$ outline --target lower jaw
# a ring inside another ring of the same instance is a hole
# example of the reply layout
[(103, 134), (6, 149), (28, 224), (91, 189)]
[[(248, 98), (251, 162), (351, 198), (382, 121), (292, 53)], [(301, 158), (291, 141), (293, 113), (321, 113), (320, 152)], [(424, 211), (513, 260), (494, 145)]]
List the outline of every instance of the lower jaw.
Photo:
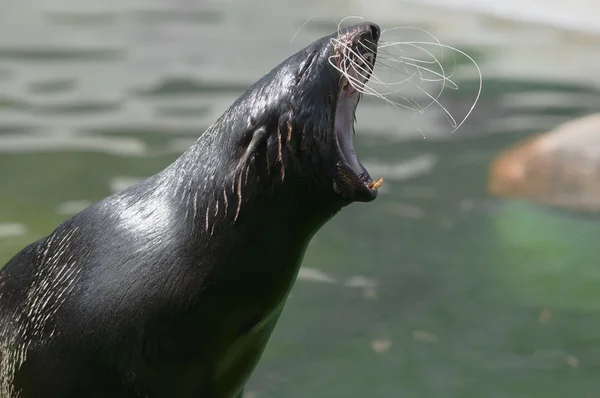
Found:
[(378, 193), (377, 189), (371, 189), (368, 185), (373, 183), (371, 177), (364, 177), (369, 179), (366, 184), (345, 162), (341, 161), (336, 164), (336, 176), (333, 183), (334, 185), (334, 190), (343, 200), (350, 202), (368, 202), (372, 201), (377, 197)]

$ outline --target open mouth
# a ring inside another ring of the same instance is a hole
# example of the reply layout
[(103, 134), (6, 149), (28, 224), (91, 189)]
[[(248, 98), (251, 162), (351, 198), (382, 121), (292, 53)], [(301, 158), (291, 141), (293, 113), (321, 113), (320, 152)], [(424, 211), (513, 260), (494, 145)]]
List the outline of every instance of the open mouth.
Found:
[(366, 169), (360, 162), (357, 156), (354, 145), (354, 131), (355, 114), (362, 90), (370, 77), (374, 66), (375, 52), (366, 46), (359, 43), (343, 60), (340, 68), (344, 71), (342, 75), (341, 88), (338, 98), (335, 122), (335, 129), (338, 146), (344, 162), (354, 173), (356, 178), (367, 192), (374, 199), (377, 194), (377, 189), (383, 184), (383, 177), (377, 181), (373, 180)]

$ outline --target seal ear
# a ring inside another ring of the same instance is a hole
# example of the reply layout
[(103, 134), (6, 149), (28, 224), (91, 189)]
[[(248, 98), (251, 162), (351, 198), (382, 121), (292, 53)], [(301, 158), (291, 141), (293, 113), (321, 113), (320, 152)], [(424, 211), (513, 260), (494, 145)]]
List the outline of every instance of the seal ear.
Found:
[(260, 145), (267, 139), (268, 135), (267, 128), (264, 126), (259, 127), (259, 128), (247, 131), (242, 139), (241, 144), (245, 149), (245, 153), (244, 157), (247, 158), (257, 151)]

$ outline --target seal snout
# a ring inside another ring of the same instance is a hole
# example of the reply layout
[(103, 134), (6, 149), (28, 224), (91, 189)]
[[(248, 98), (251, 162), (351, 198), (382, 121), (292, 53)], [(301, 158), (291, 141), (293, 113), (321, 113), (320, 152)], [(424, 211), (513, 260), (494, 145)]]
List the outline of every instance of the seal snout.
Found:
[(378, 41), (380, 36), (380, 28), (377, 24), (371, 23), (370, 25), (372, 32), (372, 36), (374, 40)]
[(363, 39), (366, 39), (375, 42), (379, 40), (381, 32), (379, 25), (371, 22), (364, 22), (348, 27), (344, 29), (345, 33), (355, 37), (359, 36)]
[(337, 61), (337, 68), (342, 74), (343, 78), (343, 89), (352, 89), (349, 94), (354, 94), (354, 92), (361, 92), (367, 82), (371, 76), (375, 65), (378, 41), (380, 37), (380, 30), (379, 26), (373, 23), (363, 23), (348, 28), (339, 35), (335, 42), (335, 53), (334, 57)]
[(374, 41), (378, 41), (380, 36), (380, 27), (376, 24), (372, 23), (368, 23), (369, 27), (371, 31), (371, 36)]

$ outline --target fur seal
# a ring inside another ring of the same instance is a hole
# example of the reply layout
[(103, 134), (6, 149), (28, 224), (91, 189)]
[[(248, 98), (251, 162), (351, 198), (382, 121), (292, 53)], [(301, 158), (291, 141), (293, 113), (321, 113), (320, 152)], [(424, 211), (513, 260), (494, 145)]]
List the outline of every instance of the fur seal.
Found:
[(286, 60), (254, 84), (175, 161), (159, 173), (90, 206), (14, 256), (0, 272), (0, 395), (4, 398), (117, 398), (121, 397), (216, 398), (241, 397), (244, 385), (257, 363), (282, 310), (311, 237), (348, 203), (374, 201), (380, 181), (374, 183), (354, 152), (354, 117), (361, 89), (372, 73), (381, 29), (373, 23), (361, 23), (319, 39)]

